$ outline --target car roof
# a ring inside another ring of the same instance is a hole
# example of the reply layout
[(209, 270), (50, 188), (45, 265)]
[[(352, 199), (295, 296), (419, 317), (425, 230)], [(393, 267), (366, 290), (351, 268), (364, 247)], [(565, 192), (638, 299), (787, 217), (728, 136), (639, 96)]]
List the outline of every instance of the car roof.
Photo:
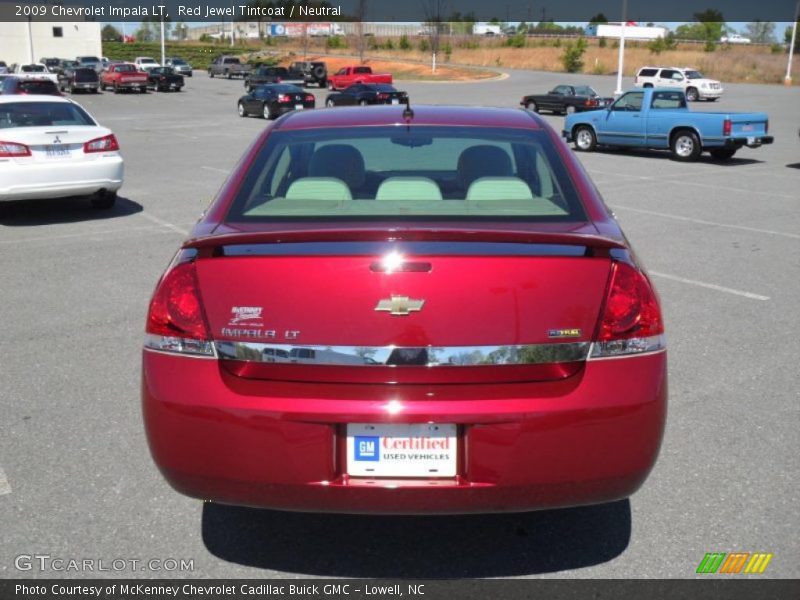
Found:
[(50, 102), (69, 103), (76, 104), (75, 102), (68, 98), (61, 96), (45, 95), (41, 94), (37, 95), (30, 94), (32, 95), (0, 95), (0, 104), (26, 102), (41, 102), (45, 101)]
[[(537, 118), (533, 117), (530, 112), (515, 108), (472, 107), (439, 105), (435, 106), (420, 105), (411, 107), (415, 114), (409, 124), (424, 125), (490, 127), (520, 128), (536, 130), (541, 128)], [(342, 127), (394, 125), (406, 125), (403, 115), (405, 105), (377, 106), (368, 109), (343, 107), (329, 110), (303, 111), (292, 112), (282, 118), (276, 127), (283, 130)]]

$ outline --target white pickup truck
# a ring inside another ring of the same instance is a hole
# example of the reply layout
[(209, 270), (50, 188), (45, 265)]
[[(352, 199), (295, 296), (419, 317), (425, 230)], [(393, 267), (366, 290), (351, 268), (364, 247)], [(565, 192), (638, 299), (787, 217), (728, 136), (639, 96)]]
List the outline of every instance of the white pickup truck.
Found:
[(15, 64), (9, 73), (16, 77), (26, 79), (39, 79), (44, 78), (52, 80), (57, 86), (58, 82), (58, 78), (56, 73), (51, 73), (45, 65), (36, 63), (34, 64)]

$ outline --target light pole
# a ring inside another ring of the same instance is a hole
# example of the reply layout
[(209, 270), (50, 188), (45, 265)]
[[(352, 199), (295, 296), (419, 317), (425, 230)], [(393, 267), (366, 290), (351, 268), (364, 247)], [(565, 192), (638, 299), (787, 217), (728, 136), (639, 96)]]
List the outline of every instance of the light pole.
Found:
[(798, 16), (800, 18), (800, 0), (797, 1), (792, 28), (792, 33), (788, 58), (786, 75), (784, 81), (785, 85), (791, 85), (792, 83), (791, 71), (794, 49), (796, 41)]
[(625, 31), (627, 15), (627, 0), (623, 0), (622, 9), (621, 31), (619, 47), (618, 62), (617, 84), (616, 85), (615, 96), (619, 96), (623, 93), (622, 86), (622, 80), (624, 63)]
[(165, 50), (165, 32), (164, 17), (162, 16), (160, 23), (160, 33), (161, 55), (161, 66), (165, 66), (166, 59)]
[(29, 17), (27, 25), (29, 52), (29, 63), (34, 63), (34, 50), (32, 28), (32, 17)]

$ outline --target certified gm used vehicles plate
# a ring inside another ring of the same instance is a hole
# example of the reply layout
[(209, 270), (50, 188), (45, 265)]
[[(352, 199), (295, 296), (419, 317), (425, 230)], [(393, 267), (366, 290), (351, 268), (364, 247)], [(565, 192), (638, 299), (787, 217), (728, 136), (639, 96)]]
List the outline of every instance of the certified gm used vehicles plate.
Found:
[(387, 106), (290, 113), (270, 124), (256, 140), (156, 286), (147, 317), (142, 379), (144, 421), (153, 458), (170, 484), (184, 494), (220, 502), (291, 510), (390, 513), (457, 513), (525, 510), (604, 502), (629, 496), (641, 485), (656, 460), (665, 423), (667, 374), (664, 328), (655, 290), (583, 169), (557, 134), (536, 115), (519, 109)]

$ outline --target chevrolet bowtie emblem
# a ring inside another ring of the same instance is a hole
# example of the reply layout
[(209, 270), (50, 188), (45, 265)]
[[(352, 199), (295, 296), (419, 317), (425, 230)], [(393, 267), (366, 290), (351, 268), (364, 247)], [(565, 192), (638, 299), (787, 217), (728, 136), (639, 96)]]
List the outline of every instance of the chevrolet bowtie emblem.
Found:
[(393, 315), (398, 315), (402, 316), (407, 315), (411, 312), (417, 312), (421, 310), (425, 301), (421, 300), (411, 299), (406, 296), (393, 296), (389, 299), (383, 299), (379, 301), (374, 310), (388, 312)]

